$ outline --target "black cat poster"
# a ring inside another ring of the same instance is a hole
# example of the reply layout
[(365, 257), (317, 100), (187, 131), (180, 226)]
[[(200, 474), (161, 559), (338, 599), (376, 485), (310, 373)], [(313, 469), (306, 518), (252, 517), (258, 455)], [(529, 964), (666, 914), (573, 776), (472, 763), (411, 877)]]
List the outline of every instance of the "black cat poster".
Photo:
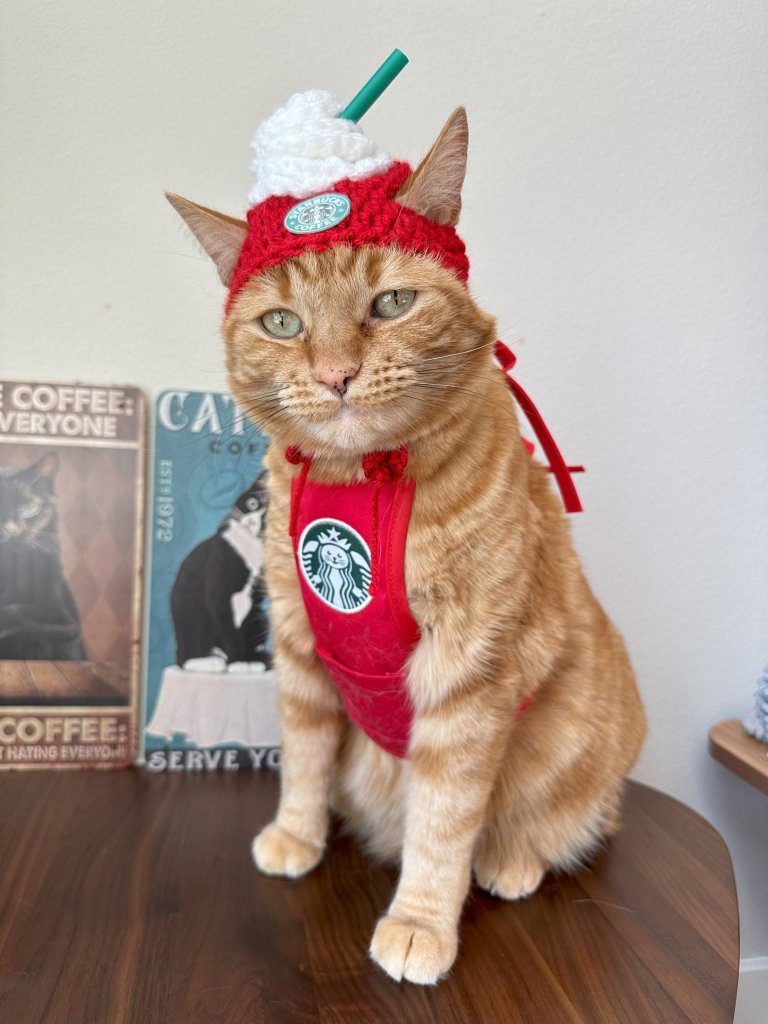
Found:
[(160, 395), (156, 405), (149, 642), (143, 755), (148, 771), (258, 770), (278, 767), (279, 735), (267, 600), (263, 572), (267, 496), (262, 461), (268, 440), (245, 418), (227, 393), (168, 390)]
[(144, 400), (137, 388), (40, 382), (0, 381), (0, 769), (59, 767), (122, 767), (134, 762), (138, 746), (139, 652), (145, 428)]

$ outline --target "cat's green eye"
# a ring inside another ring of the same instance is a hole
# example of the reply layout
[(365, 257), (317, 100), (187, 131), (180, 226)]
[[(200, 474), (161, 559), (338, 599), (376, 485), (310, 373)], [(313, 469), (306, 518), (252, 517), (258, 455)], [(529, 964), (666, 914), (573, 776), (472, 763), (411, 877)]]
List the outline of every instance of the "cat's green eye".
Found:
[(38, 515), (42, 508), (42, 502), (38, 500), (33, 500), (33, 501), (23, 504), (19, 507), (19, 515), (23, 518), (32, 518)]
[(374, 299), (373, 310), (378, 317), (385, 318), (395, 318), (405, 313), (412, 305), (416, 296), (416, 292), (409, 289), (394, 289), (382, 293)]
[(265, 330), (274, 337), (284, 339), (295, 337), (304, 329), (301, 319), (292, 311), (280, 309), (274, 309), (264, 314), (260, 319)]

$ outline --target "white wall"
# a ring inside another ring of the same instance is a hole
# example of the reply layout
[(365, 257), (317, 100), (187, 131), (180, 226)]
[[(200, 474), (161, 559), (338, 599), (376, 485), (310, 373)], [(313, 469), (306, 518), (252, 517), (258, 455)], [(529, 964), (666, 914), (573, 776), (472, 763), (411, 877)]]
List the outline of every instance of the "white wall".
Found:
[(418, 160), (455, 104), (468, 106), (472, 136), (462, 229), (473, 261), (472, 288), (519, 354), (518, 375), (545, 413), (568, 456), (590, 468), (581, 486), (588, 510), (573, 526), (594, 585), (628, 637), (650, 714), (651, 733), (636, 776), (696, 806), (722, 831), (732, 850), (742, 902), (744, 956), (768, 955), (768, 801), (707, 757), (708, 725), (747, 710), (768, 650), (768, 348), (766, 344), (768, 23), (763, 0), (475, 0), (471, 3), (352, 0), (312, 3), (61, 0), (4, 0), (0, 14), (2, 105), (0, 186), (2, 375), (137, 383), (152, 393), (169, 384), (208, 388), (224, 385), (218, 330), (222, 294), (213, 270), (199, 256), (161, 196), (166, 188), (238, 215), (246, 208), (248, 143), (257, 123), (296, 90), (325, 86), (347, 100), (396, 44), (412, 63), (363, 121), (367, 131), (394, 154)]

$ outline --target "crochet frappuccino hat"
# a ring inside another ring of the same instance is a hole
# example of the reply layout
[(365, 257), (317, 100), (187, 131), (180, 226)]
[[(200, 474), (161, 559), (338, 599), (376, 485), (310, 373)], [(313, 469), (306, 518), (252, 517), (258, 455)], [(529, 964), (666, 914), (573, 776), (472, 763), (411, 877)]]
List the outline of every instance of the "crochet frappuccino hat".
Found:
[[(414, 173), (407, 162), (394, 160), (362, 131), (357, 122), (409, 61), (396, 49), (347, 106), (326, 91), (312, 90), (296, 94), (259, 126), (252, 143), (254, 184), (248, 198), (251, 205), (243, 222), (170, 194), (166, 195), (216, 264), (221, 279), (228, 289), (227, 312), (248, 280), (271, 267), (310, 251), (320, 252), (336, 246), (361, 247), (395, 247), (432, 258), (466, 284), (469, 267), (464, 245), (455, 228), (460, 208), (460, 193), (466, 166), (467, 124), (463, 107), (455, 110), (429, 154)], [(449, 168), (448, 177), (422, 173), (439, 152), (439, 163)]]
[(440, 223), (398, 201), (398, 196), (413, 172), (407, 163), (394, 160), (365, 135), (356, 122), (408, 61), (397, 49), (347, 107), (328, 92), (317, 90), (298, 93), (260, 125), (254, 137), (251, 169), (256, 179), (248, 200), (253, 204), (247, 214), (248, 232), (230, 283), (229, 305), (250, 276), (309, 250), (322, 251), (339, 244), (351, 247), (396, 245), (405, 250), (430, 255), (466, 282), (469, 268), (464, 245), (452, 225)]
[(466, 282), (470, 267), (462, 241), (452, 224), (441, 224), (398, 202), (396, 197), (413, 172), (409, 164), (393, 160), (348, 117), (340, 101), (329, 92), (313, 90), (296, 94), (260, 126), (253, 140), (254, 157), (250, 167), (256, 177), (249, 199), (253, 205), (248, 213), (248, 233), (229, 287), (229, 305), (252, 275), (309, 250), (321, 252), (334, 246), (399, 246), (402, 250), (430, 255)]

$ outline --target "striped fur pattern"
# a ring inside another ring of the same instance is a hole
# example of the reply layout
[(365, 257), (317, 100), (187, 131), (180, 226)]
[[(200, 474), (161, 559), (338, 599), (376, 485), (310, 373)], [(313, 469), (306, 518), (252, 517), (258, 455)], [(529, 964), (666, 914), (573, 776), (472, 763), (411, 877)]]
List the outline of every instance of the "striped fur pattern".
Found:
[[(544, 468), (526, 454), (506, 382), (492, 360), (496, 324), (474, 301), (464, 286), (434, 260), (391, 249), (337, 247), (321, 253), (308, 252), (253, 278), (236, 298), (223, 327), (232, 390), (241, 406), (274, 439), (268, 454), (271, 490), (266, 559), (283, 734), (282, 791), (276, 818), (254, 840), (255, 863), (266, 873), (297, 877), (313, 869), (323, 856), (331, 808), (341, 815), (374, 855), (401, 863), (400, 883), (373, 934), (371, 956), (392, 978), (432, 985), (449, 970), (457, 954), (459, 917), (472, 880), (504, 900), (533, 894), (547, 870), (569, 870), (582, 863), (619, 824), (622, 784), (640, 749), (646, 723), (624, 644), (589, 588), (569, 538), (567, 521)], [(409, 758), (403, 761), (386, 754), (345, 718), (340, 699), (317, 657), (300, 591), (288, 530), (291, 477), (298, 471), (282, 457), (289, 443), (314, 454), (312, 474), (323, 483), (359, 480), (361, 456), (368, 451), (409, 445), (408, 471), (417, 481), (405, 563), (408, 598), (422, 635), (408, 665), (408, 684), (415, 711)], [(416, 290), (417, 298), (406, 315), (386, 321), (371, 314), (374, 297), (393, 287)], [(273, 308), (294, 310), (305, 325), (300, 336), (279, 342), (261, 328), (260, 315)], [(536, 699), (517, 722), (513, 711), (533, 689)], [(327, 384), (337, 370), (343, 370), (344, 396)], [(440, 154), (432, 151), (430, 174), (440, 172)], [(450, 207), (456, 217), (460, 203), (456, 187)], [(449, 196), (446, 183), (428, 192)]]

